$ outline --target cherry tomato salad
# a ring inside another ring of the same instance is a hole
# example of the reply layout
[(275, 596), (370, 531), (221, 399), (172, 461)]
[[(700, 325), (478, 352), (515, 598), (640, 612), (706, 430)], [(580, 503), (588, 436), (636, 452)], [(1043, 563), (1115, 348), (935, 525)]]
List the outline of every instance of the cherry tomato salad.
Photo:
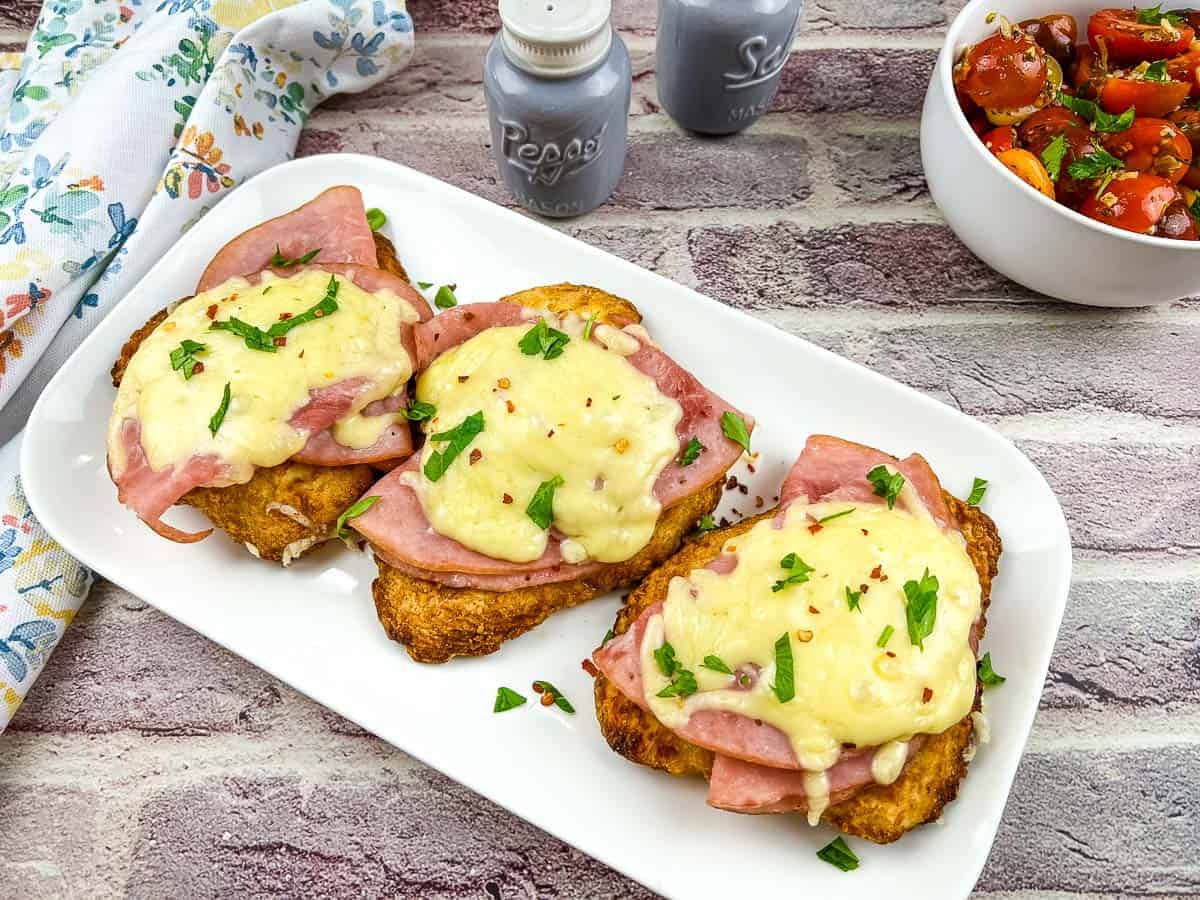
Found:
[(964, 50), (952, 76), (959, 104), (976, 134), (1004, 166), (1041, 193), (1097, 221), (1125, 230), (1177, 240), (1199, 240), (1200, 204), (1200, 9), (1164, 10), (1155, 8), (1101, 9), (1087, 21), (1086, 42), (1080, 42), (1075, 18), (1058, 12), (1014, 24), (994, 12), (987, 19), (997, 25), (996, 32)]

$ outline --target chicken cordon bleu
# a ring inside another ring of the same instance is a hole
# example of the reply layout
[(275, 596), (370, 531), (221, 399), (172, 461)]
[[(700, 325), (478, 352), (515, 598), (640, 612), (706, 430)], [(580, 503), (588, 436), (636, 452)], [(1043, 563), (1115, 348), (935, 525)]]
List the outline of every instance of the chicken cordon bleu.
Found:
[(412, 326), (431, 316), (426, 300), (409, 285), (388, 241), (372, 231), (357, 188), (333, 187), (298, 209), (251, 229), (227, 244), (204, 270), (195, 294), (159, 314), (131, 337), (112, 372), (117, 391), (108, 432), (108, 466), (120, 499), (157, 533), (174, 541), (192, 542), (210, 532), (189, 533), (161, 521), (162, 514), (177, 501), (196, 506), (256, 556), (287, 562), (334, 534), (337, 519), (378, 475), (372, 465), (387, 467), (411, 455), (413, 447), (407, 419), (407, 386), (416, 365)]
[(418, 370), (413, 411), (424, 418), (425, 448), (369, 490), (361, 502), (372, 505), (351, 523), (371, 544), (380, 572), (373, 591), (382, 625), (419, 662), (441, 662), (459, 655), (484, 655), (543, 621), (550, 614), (638, 580), (677, 549), (684, 538), (717, 503), (725, 473), (749, 447), (753, 421), (713, 393), (656, 346), (632, 303), (594, 288), (563, 284), (526, 290), (497, 302), (459, 306), (415, 327)]
[(783, 484), (778, 509), (710, 533), (685, 547), (634, 590), (616, 619), (615, 635), (594, 653), (597, 715), (610, 746), (631, 760), (679, 775), (698, 774), (708, 779), (708, 804), (739, 813), (804, 813), (811, 824), (822, 822), (876, 842), (890, 842), (918, 824), (934, 820), (958, 791), (980, 722), (977, 653), (1001, 547), (995, 526), (985, 514), (944, 492), (934, 472), (919, 454), (900, 460), (874, 449), (829, 436), (813, 436)]

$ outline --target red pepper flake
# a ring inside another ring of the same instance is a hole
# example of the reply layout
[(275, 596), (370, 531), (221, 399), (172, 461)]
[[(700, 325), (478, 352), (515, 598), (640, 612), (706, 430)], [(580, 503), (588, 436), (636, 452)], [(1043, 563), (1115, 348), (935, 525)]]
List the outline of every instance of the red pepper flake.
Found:
[(197, 361), (193, 369), (192, 375), (196, 375), (201, 374), (204, 370), (204, 363)]
[(475, 317), (474, 313), (469, 311), (465, 311), (463, 315), (464, 320), (468, 322), (472, 321)]
[(757, 471), (756, 470), (753, 464), (748, 462), (747, 464), (747, 468), (750, 473), (753, 474)]
[(206, 315), (210, 320), (215, 318), (219, 307), (215, 303), (208, 306), (206, 310)]
[(502, 504), (509, 505), (513, 503), (513, 497), (507, 493), (502, 494)]
[(303, 358), (305, 354), (305, 350), (303, 349), (299, 352), (298, 358)]
[(458, 375), (457, 378), (459, 384), (464, 383), (468, 381), (470, 375)]
[(287, 340), (286, 336), (278, 336), (273, 339), (273, 345), (276, 347), (282, 347), (286, 346)]
[(476, 464), (482, 457), (482, 451), (478, 448), (474, 448), (469, 455), (469, 464), (472, 465)]
[(869, 531), (867, 529), (863, 528), (862, 530), (861, 528), (862, 533), (865, 537), (869, 535)]
[(808, 528), (809, 533), (814, 535), (818, 533), (823, 530), (823, 526), (819, 523), (815, 522), (815, 523), (809, 525)]
[(279, 320), (284, 321), (291, 319), (293, 317), (292, 313), (286, 312), (282, 312), (279, 316)]
[(820, 610), (815, 607), (811, 605), (807, 608), (810, 614), (820, 614)]
[(881, 583), (889, 581), (888, 580), (889, 576), (885, 574), (884, 574), (879, 579)]
[(506, 400), (506, 408), (509, 415), (515, 411), (515, 407), (514, 403), (510, 400)]
[(886, 655), (890, 658), (895, 658), (896, 654), (892, 651), (886, 651)]
[(881, 565), (878, 565), (871, 571), (870, 575), (871, 579), (880, 580), (882, 573), (882, 569)]
[(869, 591), (869, 585), (865, 583), (859, 585), (860, 592), (865, 593)]
[(540, 694), (543, 693), (544, 689), (541, 682), (534, 682), (532, 685), (532, 690), (535, 692)]
[(923, 691), (922, 698), (922, 703), (926, 704), (932, 699), (933, 695), (933, 691), (929, 688), (925, 687)]
[(586, 658), (582, 660), (581, 665), (582, 669), (590, 676), (594, 678), (599, 675), (599, 671), (591, 659)]
[(548, 431), (547, 436), (548, 439), (552, 438), (554, 434), (554, 429), (552, 429)]
[(586, 407), (589, 408), (592, 406), (592, 402), (593, 402), (591, 397), (586, 398)]
[(541, 697), (540, 701), (542, 706), (548, 707), (554, 703), (554, 695), (549, 692), (544, 692)]

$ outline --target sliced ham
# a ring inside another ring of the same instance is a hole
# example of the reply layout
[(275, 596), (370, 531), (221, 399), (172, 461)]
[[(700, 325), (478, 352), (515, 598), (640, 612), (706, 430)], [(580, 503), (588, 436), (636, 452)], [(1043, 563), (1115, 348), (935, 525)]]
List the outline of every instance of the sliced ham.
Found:
[[(676, 733), (682, 738), (715, 753), (709, 796), (710, 805), (739, 812), (769, 813), (807, 809), (802, 774), (787, 735), (774, 727), (729, 711), (697, 710)], [(829, 436), (812, 436), (784, 482), (780, 497), (780, 512), (793, 502), (816, 502), (823, 499), (852, 500), (862, 504), (883, 502), (865, 476), (876, 465), (888, 465), (900, 471), (936, 520), (945, 528), (958, 527), (943, 498), (939, 481), (925, 460), (917, 454), (900, 460), (872, 448)], [(646, 608), (624, 634), (614, 637), (593, 654), (598, 669), (631, 701), (648, 711), (642, 676), (642, 647), (648, 622), (664, 608), (661, 601)], [(837, 763), (828, 771), (831, 804), (842, 801), (873, 780), (870, 769), (875, 748), (844, 749)], [(736, 566), (736, 555), (723, 554), (708, 565), (721, 572)], [(909, 759), (920, 745), (919, 736), (909, 743)]]
[(315, 260), (321, 263), (350, 263), (374, 267), (378, 264), (373, 235), (367, 222), (361, 192), (352, 186), (337, 186), (327, 190), (299, 208), (247, 230), (226, 244), (214, 257), (202, 275), (197, 287), (197, 293), (214, 287), (235, 276), (245, 276), (267, 269), (277, 249), (286, 258), (299, 258), (315, 249), (321, 249)]
[[(568, 564), (563, 561), (559, 539), (552, 534), (542, 558), (526, 564), (489, 558), (433, 531), (416, 493), (404, 481), (404, 473), (417, 470), (420, 461), (415, 457), (383, 478), (370, 492), (382, 498), (367, 513), (354, 520), (353, 526), (370, 541), (380, 557), (394, 568), (447, 585), (501, 591), (578, 579), (603, 568), (601, 563)], [(694, 436), (707, 448), (693, 464), (685, 468), (670, 462), (656, 481), (654, 493), (665, 510), (720, 478), (741, 454), (741, 448), (723, 435), (719, 421), (724, 412), (737, 410), (705, 388), (661, 350), (639, 339), (639, 349), (626, 358), (633, 366), (655, 380), (661, 392), (679, 402), (683, 414), (677, 430), (681, 448)], [(414, 328), (419, 368), (425, 368), (436, 356), (491, 327), (516, 324), (536, 318), (536, 313), (505, 302), (459, 306)], [(742, 414), (750, 428), (753, 420)]]
[[(294, 461), (321, 466), (340, 466), (360, 463), (375, 464), (405, 459), (411, 455), (413, 447), (411, 430), (406, 419), (387, 425), (376, 442), (365, 448), (349, 448), (337, 442), (334, 438), (331, 430), (323, 430), (312, 435), (302, 450), (293, 457)], [(366, 417), (393, 414), (407, 407), (407, 400), (403, 393), (368, 404), (361, 413)]]

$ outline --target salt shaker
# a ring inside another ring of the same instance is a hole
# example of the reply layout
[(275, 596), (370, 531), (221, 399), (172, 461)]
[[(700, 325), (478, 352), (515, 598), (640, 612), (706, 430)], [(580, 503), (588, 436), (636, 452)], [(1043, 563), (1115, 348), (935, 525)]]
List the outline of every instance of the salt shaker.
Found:
[(502, 29), (491, 44), (485, 58), (484, 87), (489, 113), (493, 152), (504, 184), (521, 205), (544, 216), (569, 217), (584, 214), (606, 201), (614, 190), (624, 168), (631, 87), (631, 68), (628, 50), (611, 26), (611, 0), (499, 0)]
[(734, 133), (748, 127), (769, 107), (777, 91), (802, 12), (803, 0), (659, 0), (656, 52), (656, 77), (660, 104), (679, 125), (691, 131), (715, 135)]

